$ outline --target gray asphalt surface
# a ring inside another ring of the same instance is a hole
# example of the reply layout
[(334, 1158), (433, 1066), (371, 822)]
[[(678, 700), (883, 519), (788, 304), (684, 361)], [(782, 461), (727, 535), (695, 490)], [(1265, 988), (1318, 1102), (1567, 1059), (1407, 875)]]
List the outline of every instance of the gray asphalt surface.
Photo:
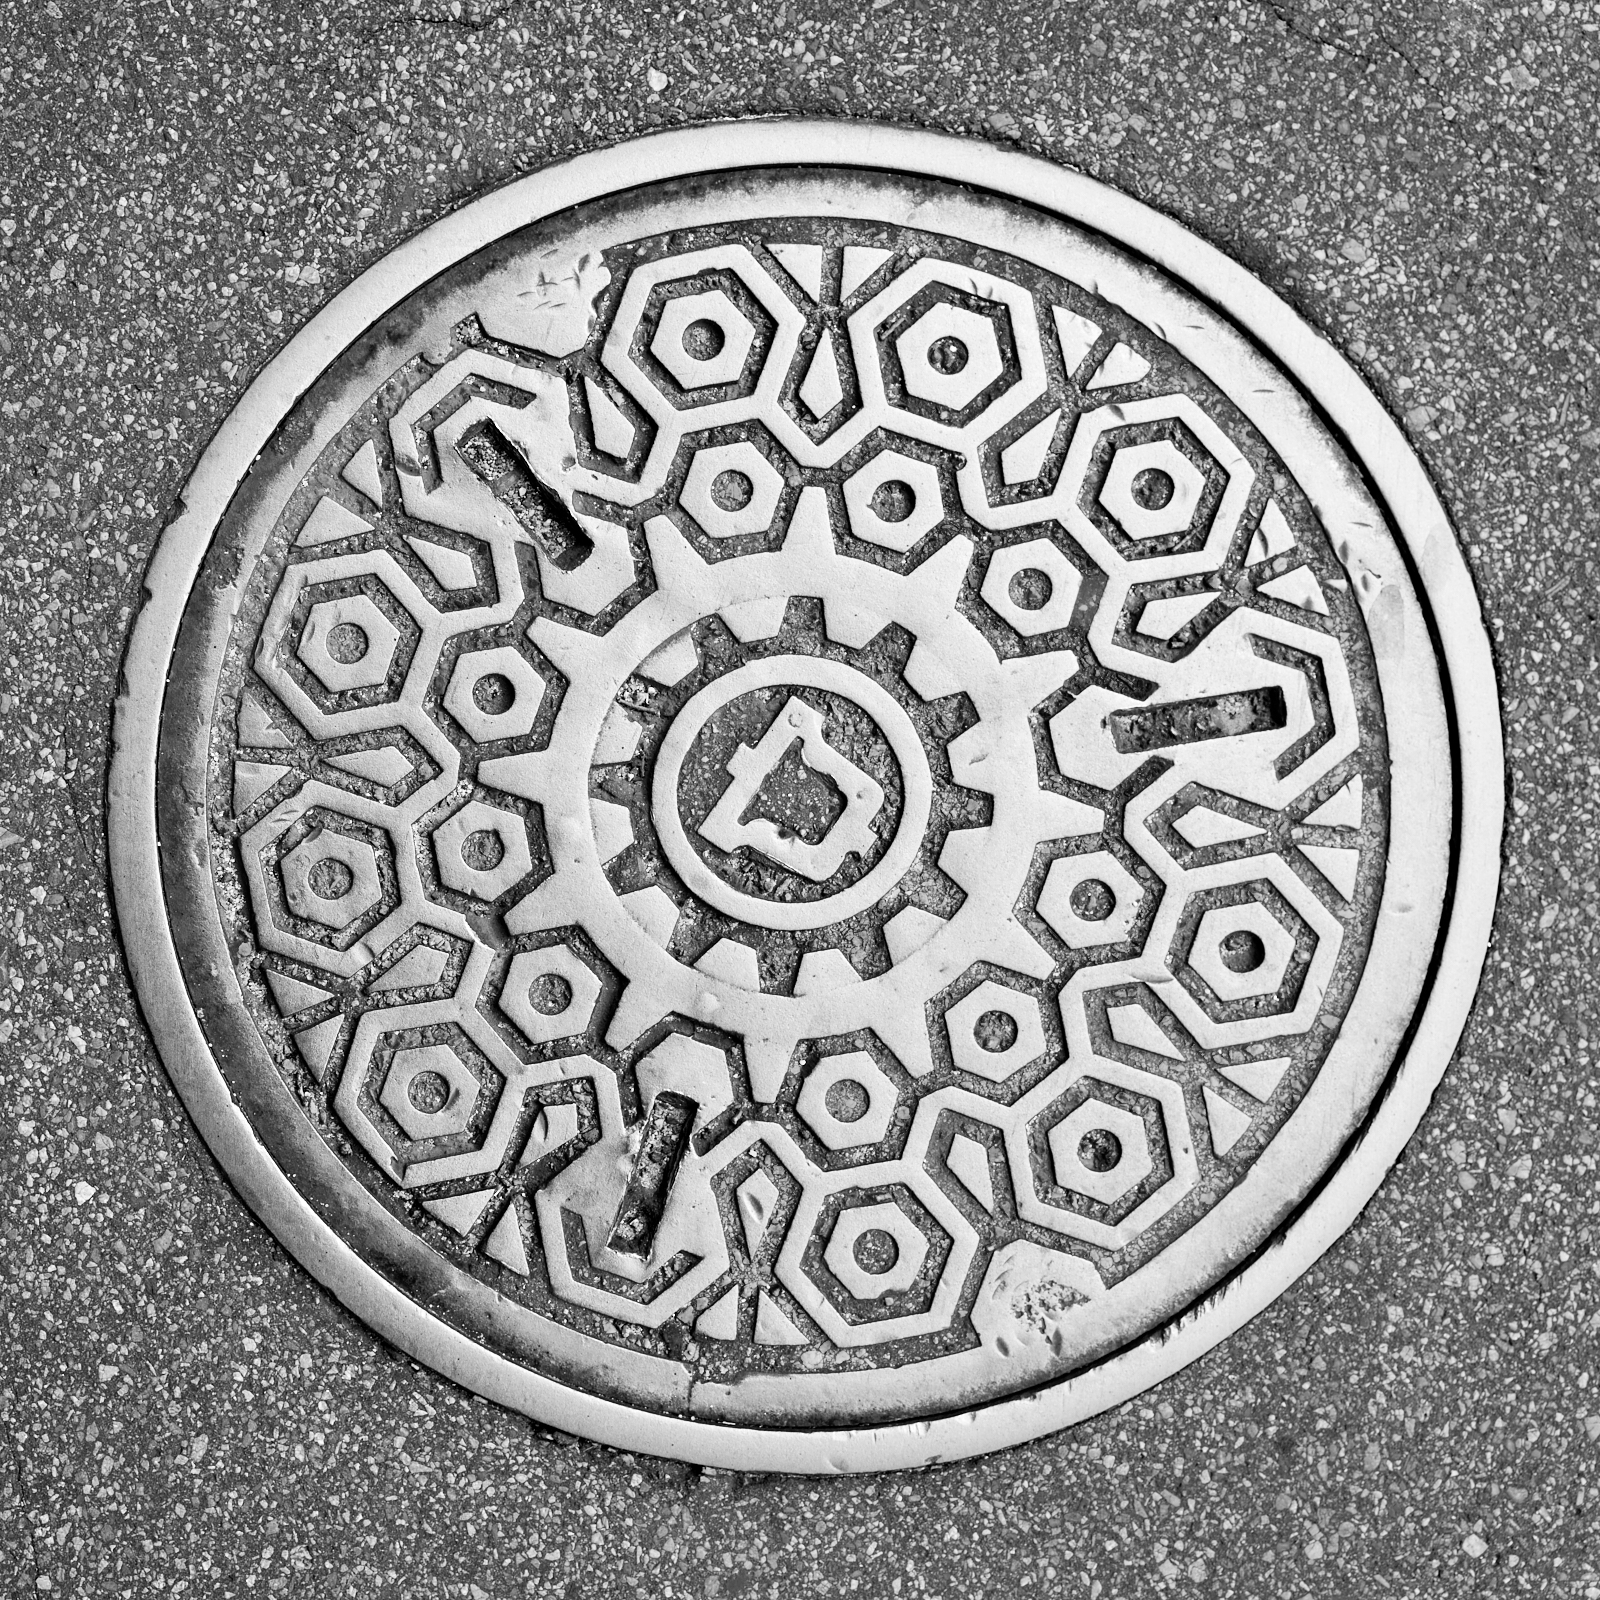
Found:
[[(1600, 1595), (1596, 1066), (1596, 611), (1600, 12), (1571, 1), (1402, 0), (1398, 5), (1078, 0), (1048, 8), (876, 0), (858, 6), (274, 5), (0, 0), (0, 1196), (0, 1579), (18, 1596), (671, 1596)], [(405, 235), (486, 186), (557, 157), (668, 124), (776, 111), (885, 118), (1009, 142), (1082, 168), (1171, 213), (1249, 265), (1345, 349), (1406, 426), (1458, 519), (1501, 657), (1513, 801), (1499, 933), (1461, 1054), (1411, 1149), (1352, 1233), (1291, 1292), (1224, 1347), (1135, 1404), (1039, 1445), (921, 1475), (827, 1482), (703, 1473), (556, 1438), (462, 1393), (382, 1346), (295, 1268), (224, 1183), (151, 1055), (109, 921), (102, 822), (105, 747), (123, 634), (146, 558), (190, 464), (262, 360), (334, 291)]]

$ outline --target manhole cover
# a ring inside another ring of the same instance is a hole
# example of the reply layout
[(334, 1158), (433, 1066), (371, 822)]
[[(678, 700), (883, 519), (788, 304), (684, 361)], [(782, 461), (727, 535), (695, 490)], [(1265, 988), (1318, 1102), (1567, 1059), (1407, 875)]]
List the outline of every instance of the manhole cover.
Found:
[(130, 959), (167, 1064), (221, 1162), (283, 1242), (375, 1328), (451, 1376), (555, 1424), (633, 1447), (755, 1468), (856, 1468), (951, 1457), (1044, 1432), (1137, 1391), (1211, 1345), (1294, 1278), (1357, 1212), (1417, 1120), (1458, 1033), (1485, 943), (1500, 829), (1493, 677), (1469, 582), (1438, 504), (1399, 434), (1346, 366), (1260, 285), (1174, 226), (1104, 188), (1014, 155), (885, 130), (774, 125), (661, 138), (534, 177), (478, 202), (373, 268), (293, 341), (222, 428), (160, 545), (130, 653), (114, 780), (117, 895)]

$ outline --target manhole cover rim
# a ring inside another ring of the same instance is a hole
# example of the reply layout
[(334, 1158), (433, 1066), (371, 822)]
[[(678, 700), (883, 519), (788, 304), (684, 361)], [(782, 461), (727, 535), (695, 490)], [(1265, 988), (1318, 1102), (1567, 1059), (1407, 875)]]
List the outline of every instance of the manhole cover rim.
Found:
[[(1342, 1234), (1376, 1190), (1423, 1115), (1464, 1027), (1485, 956), (1497, 889), (1504, 800), (1502, 738), (1492, 657), (1471, 578), (1437, 493), (1397, 425), (1347, 362), (1265, 285), (1184, 228), (1114, 189), (1036, 158), (965, 140), (880, 125), (796, 120), (703, 127), (643, 138), (514, 181), (438, 222), (378, 262), (327, 305), (260, 373), (204, 452), (179, 500), (180, 514), (162, 531), (146, 577), (147, 600), (130, 629), (110, 767), (108, 832), (116, 912), (135, 985), (165, 1066), (212, 1151), (257, 1216), (307, 1269), (379, 1334), (470, 1388), (546, 1423), (625, 1448), (747, 1470), (864, 1471), (966, 1457), (1050, 1433), (1127, 1399), (1197, 1358), (1274, 1300)], [(179, 625), (214, 528), (272, 430), (332, 358), (388, 310), (449, 264), (544, 215), (653, 182), (745, 167), (874, 169), (963, 183), (1087, 227), (1156, 266), (1248, 334), (1288, 372), (1363, 469), (1417, 576), (1417, 595), (1434, 626), (1458, 782), (1451, 875), (1433, 972), (1386, 1090), (1356, 1145), (1272, 1245), (1178, 1318), (1086, 1371), (958, 1415), (855, 1430), (766, 1429), (670, 1417), (620, 1404), (534, 1373), (437, 1320), (359, 1257), (321, 1218), (278, 1166), (231, 1095), (198, 1023), (166, 920), (154, 808), (164, 683)]]

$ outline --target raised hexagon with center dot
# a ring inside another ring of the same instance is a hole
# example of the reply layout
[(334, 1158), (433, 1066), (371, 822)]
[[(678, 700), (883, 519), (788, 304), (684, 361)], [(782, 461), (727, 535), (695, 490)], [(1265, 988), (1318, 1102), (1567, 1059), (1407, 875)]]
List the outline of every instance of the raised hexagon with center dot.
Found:
[(1005, 364), (993, 320), (970, 309), (941, 301), (930, 307), (897, 337), (895, 346), (908, 394), (956, 412), (967, 406), (1002, 375)]
[(1100, 503), (1117, 521), (1129, 537), (1136, 540), (1159, 538), (1180, 532), (1189, 526), (1206, 485), (1206, 474), (1170, 440), (1164, 439), (1123, 446), (1116, 450), (1099, 494)]
[(1295, 949), (1295, 938), (1261, 901), (1252, 901), (1211, 909), (1201, 916), (1188, 957), (1188, 965), (1224, 1002), (1276, 993), (1284, 983)]
[(1032, 996), (991, 980), (984, 980), (946, 1013), (945, 1019), (954, 1063), (961, 1069), (994, 1082), (1002, 1083), (1043, 1056), (1047, 1044), (1038, 1001)]
[(650, 347), (651, 353), (685, 390), (732, 383), (740, 378), (755, 338), (755, 329), (726, 293), (718, 289), (673, 297), (665, 302)]
[(508, 646), (464, 652), (457, 660), (443, 698), (443, 707), (472, 738), (479, 743), (527, 736), (536, 721), (545, 689), (544, 679), (520, 652)]
[(1049, 1131), (1048, 1139), (1056, 1180), (1062, 1188), (1105, 1204), (1113, 1204), (1144, 1181), (1154, 1167), (1143, 1119), (1126, 1109), (1092, 1096)]
[(703, 448), (695, 453), (679, 497), (680, 503), (710, 537), (731, 538), (764, 532), (771, 526), (784, 486), (784, 479), (768, 458), (753, 444), (746, 440)]
[(594, 970), (564, 943), (518, 952), (511, 961), (498, 1002), (500, 1009), (535, 1046), (582, 1034), (587, 1030), (604, 986)]
[(295, 651), (300, 659), (330, 692), (339, 693), (375, 687), (386, 680), (401, 636), (400, 631), (369, 596), (359, 593), (316, 603), (310, 608)]
[(409, 1138), (416, 1141), (446, 1137), (462, 1133), (469, 1124), (482, 1087), (478, 1078), (453, 1050), (443, 1043), (396, 1050), (390, 1061), (378, 1096), (379, 1102)]
[(911, 1288), (928, 1255), (928, 1240), (900, 1206), (892, 1202), (854, 1206), (839, 1213), (822, 1260), (842, 1286), (857, 1299), (872, 1299)]
[(432, 831), (433, 847), (440, 881), (449, 889), (487, 901), (497, 900), (534, 869), (525, 820), (518, 814), (480, 799), (470, 801)]
[(852, 535), (896, 552), (907, 551), (942, 521), (945, 513), (938, 471), (931, 463), (913, 458), (895, 450), (884, 450), (858, 469), (842, 486)]
[(294, 846), (283, 856), (280, 866), (285, 901), (292, 914), (339, 932), (374, 909), (383, 898), (383, 884), (375, 848), (366, 840), (324, 826)]
[(1050, 539), (1041, 538), (1007, 546), (995, 552), (989, 563), (980, 593), (987, 604), (1019, 632), (1029, 637), (1063, 628), (1070, 623), (1081, 585), (1081, 573)]
[(879, 1143), (891, 1128), (898, 1097), (894, 1085), (870, 1054), (862, 1050), (820, 1057), (805, 1077), (796, 1104), (797, 1112), (826, 1147), (836, 1151)]
[(1124, 865), (1109, 851), (1100, 850), (1056, 859), (1050, 865), (1036, 905), (1040, 916), (1070, 948), (1083, 949), (1118, 943), (1128, 938), (1139, 916), (1146, 892)]

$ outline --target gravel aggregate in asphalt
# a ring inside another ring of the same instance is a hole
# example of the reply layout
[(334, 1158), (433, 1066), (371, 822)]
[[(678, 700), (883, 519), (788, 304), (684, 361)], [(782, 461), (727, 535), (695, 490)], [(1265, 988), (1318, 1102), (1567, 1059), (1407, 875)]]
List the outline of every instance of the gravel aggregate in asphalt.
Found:
[[(1600, 16), (1589, 4), (1411, 0), (1381, 7), (1287, 1), (963, 6), (879, 0), (860, 6), (343, 5), (0, 0), (0, 1057), (1, 1576), (16, 1595), (684, 1596), (1600, 1595), (1596, 1086), (1596, 602)], [(558, 1438), (468, 1396), (379, 1344), (293, 1265), (222, 1181), (150, 1052), (110, 928), (101, 819), (109, 709), (144, 562), (192, 462), (256, 368), (319, 304), (400, 239), (488, 185), (558, 157), (666, 125), (770, 112), (879, 117), (1007, 142), (1075, 165), (1172, 214), (1248, 265), (1344, 348), (1409, 431), (1457, 520), (1500, 652), (1512, 806), (1498, 936), (1462, 1051), (1409, 1152), (1351, 1233), (1293, 1290), (1218, 1351), (1141, 1400), (1070, 1433), (969, 1465), (838, 1483), (700, 1472)]]

